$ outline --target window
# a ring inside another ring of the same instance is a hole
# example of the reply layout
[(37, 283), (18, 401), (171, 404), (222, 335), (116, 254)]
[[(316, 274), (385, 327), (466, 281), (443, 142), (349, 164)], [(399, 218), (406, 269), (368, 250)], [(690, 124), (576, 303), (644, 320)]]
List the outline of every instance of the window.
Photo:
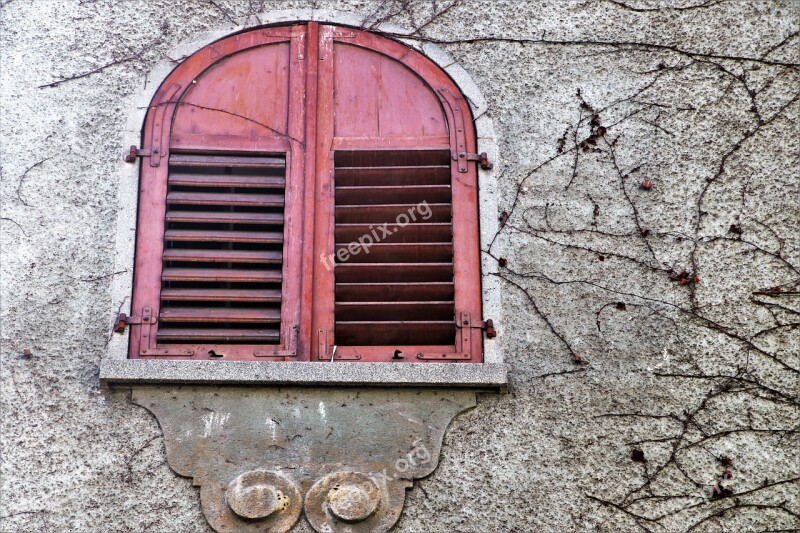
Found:
[(129, 359), (215, 359), (265, 361), (482, 362), (482, 350), (476, 141), (469, 107), (453, 81), (429, 59), (400, 43), (359, 30), (314, 23), (255, 29), (214, 42), (183, 61), (159, 87), (146, 116), (143, 135), (129, 355)]

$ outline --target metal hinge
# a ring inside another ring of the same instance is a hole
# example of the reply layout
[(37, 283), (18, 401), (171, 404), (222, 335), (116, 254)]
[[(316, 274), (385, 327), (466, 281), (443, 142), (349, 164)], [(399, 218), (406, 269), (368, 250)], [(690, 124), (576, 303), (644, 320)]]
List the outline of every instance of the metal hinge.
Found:
[(456, 322), (457, 331), (456, 346), (456, 352), (452, 353), (440, 353), (433, 352), (427, 353), (418, 353), (416, 358), (426, 360), (469, 360), (471, 357), (471, 329), (477, 329), (484, 330), (487, 338), (492, 338), (496, 337), (496, 331), (492, 320), (473, 322), (468, 312), (462, 312), (460, 315), (460, 320)]
[(130, 148), (128, 153), (124, 155), (124, 160), (129, 163), (133, 163), (139, 157), (148, 157), (150, 166), (153, 167), (159, 167), (162, 158), (168, 150), (169, 142), (169, 127), (171, 123), (171, 114), (167, 116), (167, 106), (173, 111), (172, 104), (178, 104), (178, 102), (173, 100), (182, 86), (176, 83), (170, 86), (162, 95), (158, 104), (154, 106), (154, 114), (152, 122), (150, 139), (151, 149), (147, 150), (140, 149), (133, 145)]
[(142, 311), (142, 316), (128, 316), (124, 313), (119, 313), (114, 329), (115, 332), (120, 333), (124, 332), (126, 326), (135, 325), (141, 325), (140, 338), (140, 355), (157, 356), (190, 356), (194, 355), (194, 350), (190, 349), (176, 349), (170, 348), (166, 349), (162, 349), (151, 347), (151, 326), (157, 323), (157, 318), (153, 315), (151, 307), (145, 307)]
[(155, 318), (151, 316), (146, 317), (146, 321), (140, 316), (128, 316), (124, 313), (120, 313), (117, 317), (113, 332), (120, 333), (124, 332), (125, 327), (130, 325), (153, 324), (156, 322)]
[(159, 148), (154, 148), (151, 154), (151, 150), (144, 150), (140, 149), (134, 145), (132, 145), (128, 153), (124, 155), (124, 160), (129, 163), (133, 163), (138, 158), (146, 157), (150, 157), (154, 154), (159, 154)]
[(444, 87), (437, 89), (442, 98), (452, 113), (453, 129), (451, 131), (452, 139), (455, 143), (452, 159), (457, 162), (458, 173), (468, 173), (468, 162), (473, 161), (478, 162), (483, 170), (493, 169), (493, 165), (488, 159), (488, 155), (484, 152), (479, 154), (467, 152), (467, 146), (465, 119), (462, 109), (463, 98), (456, 98)]
[(494, 327), (492, 319), (487, 319), (483, 324), (483, 328), (485, 332), (486, 338), (494, 338), (498, 335)]
[(463, 318), (462, 323), (457, 324), (457, 327), (462, 328), (479, 329), (484, 331), (487, 338), (495, 338), (497, 335), (492, 319), (488, 319), (484, 321), (479, 321), (475, 322), (470, 320), (468, 313), (463, 313)]
[(459, 162), (459, 167), (464, 168), (463, 172), (466, 172), (465, 166), (467, 161), (477, 161), (482, 169), (488, 170), (493, 168), (493, 164), (488, 159), (487, 153), (483, 152), (479, 154), (463, 152), (453, 153), (453, 160)]

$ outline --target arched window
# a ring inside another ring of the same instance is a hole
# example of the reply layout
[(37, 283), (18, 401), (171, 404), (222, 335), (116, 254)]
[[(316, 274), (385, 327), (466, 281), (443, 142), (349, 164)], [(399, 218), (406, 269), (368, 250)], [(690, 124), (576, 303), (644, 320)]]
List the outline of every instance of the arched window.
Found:
[(262, 360), (267, 361), (482, 362), (482, 349), (476, 140), (469, 107), (451, 78), (430, 60), (405, 45), (367, 32), (314, 23), (255, 29), (214, 42), (188, 57), (165, 79), (152, 100), (143, 129), (141, 168), (129, 358)]

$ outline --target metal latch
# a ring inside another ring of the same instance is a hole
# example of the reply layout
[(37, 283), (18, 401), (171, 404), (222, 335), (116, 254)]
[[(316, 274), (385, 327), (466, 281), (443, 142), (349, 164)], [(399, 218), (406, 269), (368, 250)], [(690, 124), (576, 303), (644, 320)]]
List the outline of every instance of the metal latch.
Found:
[(460, 164), (461, 162), (474, 161), (479, 162), (480, 167), (483, 169), (488, 170), (493, 168), (493, 164), (488, 160), (488, 156), (486, 152), (483, 152), (479, 154), (463, 152), (459, 152), (453, 156), (453, 160), (458, 160)]
[(159, 154), (159, 149), (155, 147), (152, 151), (148, 150), (144, 150), (140, 149), (134, 145), (131, 145), (128, 153), (124, 157), (125, 162), (132, 163), (138, 158), (143, 157), (150, 157), (154, 154)]
[(120, 313), (117, 318), (114, 327), (114, 332), (119, 333), (124, 332), (125, 327), (129, 325), (153, 324), (156, 322), (154, 317), (150, 316), (144, 318), (139, 316), (128, 316), (124, 313)]

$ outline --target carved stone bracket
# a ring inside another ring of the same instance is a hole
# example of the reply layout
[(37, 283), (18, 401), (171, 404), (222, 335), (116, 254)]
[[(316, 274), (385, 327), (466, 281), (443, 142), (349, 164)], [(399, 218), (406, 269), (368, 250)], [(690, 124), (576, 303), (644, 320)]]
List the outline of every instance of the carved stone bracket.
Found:
[(266, 388), (220, 386), (133, 386), (133, 400), (155, 414), (164, 434), (168, 461), (173, 470), (201, 487), (201, 505), (208, 522), (217, 532), (285, 532), (293, 528), (302, 513), (317, 532), (386, 532), (398, 521), (404, 505), (405, 491), (413, 485), (413, 480), (429, 475), (437, 467), (444, 432), (455, 415), (475, 406), (475, 393), (467, 390), (350, 388), (346, 389), (288, 387)]

